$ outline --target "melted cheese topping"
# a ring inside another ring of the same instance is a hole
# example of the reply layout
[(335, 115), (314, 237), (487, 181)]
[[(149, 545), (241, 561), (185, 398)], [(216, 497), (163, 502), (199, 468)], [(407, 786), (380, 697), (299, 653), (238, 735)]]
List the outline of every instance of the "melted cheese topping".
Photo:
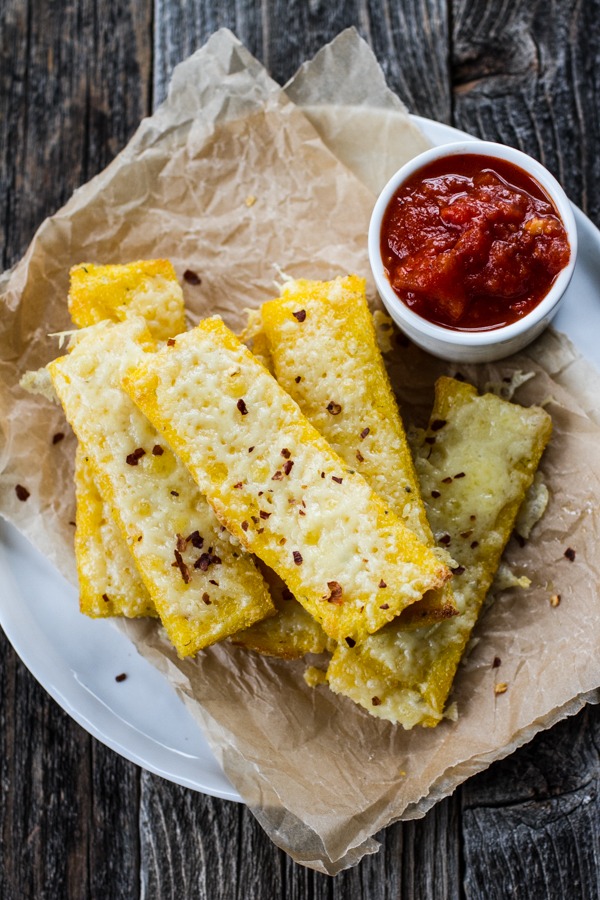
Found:
[(514, 525), (516, 516), (551, 433), (551, 418), (540, 408), (525, 409), (488, 394), (480, 398), (472, 386), (443, 377), (436, 386), (436, 401), (431, 422), (445, 421), (440, 430), (427, 432), (435, 441), (432, 445), (424, 442), (415, 460), (434, 535), (447, 548), (460, 566), (453, 579), (454, 594), (462, 615), (455, 619), (413, 632), (402, 632), (392, 623), (353, 651), (337, 648), (328, 672), (331, 689), (346, 694), (377, 716), (401, 723), (407, 729), (418, 723), (434, 726), (440, 720), (455, 672)]
[[(155, 348), (142, 319), (134, 319), (114, 326), (81, 333), (72, 352), (48, 365), (55, 388), (90, 463), (98, 486), (108, 502), (171, 639), (181, 656), (188, 655), (261, 619), (273, 609), (263, 578), (235, 540), (222, 530), (214, 514), (184, 466), (120, 386), (121, 374)], [(175, 556), (179, 534), (185, 538), (197, 531), (204, 541), (201, 549), (189, 542), (180, 554), (191, 580), (186, 583)], [(211, 562), (206, 570), (193, 567), (204, 552), (220, 558), (220, 563)], [(132, 466), (126, 459), (139, 450), (145, 451)]]
[[(450, 574), (431, 551), (420, 543), (373, 492), (361, 476), (344, 464), (303, 416), (295, 403), (218, 318), (206, 320), (124, 378), (124, 385), (139, 406), (157, 426), (184, 461), (221, 520), (239, 540), (279, 574), (305, 608), (322, 623), (324, 630), (336, 640), (362, 641), (431, 588), (441, 586)], [(333, 592), (341, 588), (341, 599)]]

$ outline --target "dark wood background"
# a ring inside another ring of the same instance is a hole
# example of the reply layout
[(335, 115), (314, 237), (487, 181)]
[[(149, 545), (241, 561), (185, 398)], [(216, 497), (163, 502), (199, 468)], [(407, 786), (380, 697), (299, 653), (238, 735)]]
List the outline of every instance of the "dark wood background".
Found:
[[(62, 0), (0, 0), (0, 266), (7, 269), (19, 259), (43, 217), (54, 212), (76, 188), (106, 166), (164, 94), (172, 68), (220, 26), (229, 26), (282, 84), (309, 57), (343, 28), (354, 24), (376, 52), (390, 84), (413, 111), (455, 125), (482, 137), (512, 144), (536, 156), (556, 174), (573, 200), (600, 226), (600, 0), (155, 0)], [(333, 879), (299, 867), (271, 844), (244, 806), (202, 796), (143, 771), (109, 751), (74, 723), (31, 677), (0, 632), (0, 900), (354, 900), (546, 900), (588, 900), (600, 897), (600, 712), (591, 706), (467, 783), (420, 821), (392, 826), (380, 835), (382, 852)]]

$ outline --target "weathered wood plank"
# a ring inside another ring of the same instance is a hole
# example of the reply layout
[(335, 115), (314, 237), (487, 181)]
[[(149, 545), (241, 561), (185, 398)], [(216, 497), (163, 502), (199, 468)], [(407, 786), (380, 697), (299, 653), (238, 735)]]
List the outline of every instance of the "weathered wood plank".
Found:
[(596, 223), (600, 223), (600, 158), (597, 151), (600, 141), (600, 119), (597, 113), (600, 104), (600, 0), (563, 0), (551, 3), (522, 0), (506, 3), (495, 0), (453, 0), (452, 74), (454, 86), (454, 119), (457, 126), (480, 136), (512, 145), (536, 157), (554, 173), (571, 197)]
[(588, 707), (574, 718), (563, 721), (508, 758), (466, 783), (463, 790), (463, 825), (465, 841), (465, 874), (468, 900), (524, 900), (548, 898), (552, 900), (587, 900), (600, 895), (600, 799), (598, 785), (600, 770), (600, 708)]
[(174, 66), (204, 43), (213, 31), (220, 27), (229, 27), (256, 57), (262, 61), (276, 80), (283, 84), (290, 78), (301, 64), (345, 28), (355, 26), (372, 47), (383, 67), (390, 85), (414, 112), (450, 122), (451, 101), (448, 71), (448, 21), (446, 0), (338, 0), (320, 3), (309, 0), (227, 0), (156, 0), (155, 63), (154, 97), (157, 104), (166, 96), (167, 85)]

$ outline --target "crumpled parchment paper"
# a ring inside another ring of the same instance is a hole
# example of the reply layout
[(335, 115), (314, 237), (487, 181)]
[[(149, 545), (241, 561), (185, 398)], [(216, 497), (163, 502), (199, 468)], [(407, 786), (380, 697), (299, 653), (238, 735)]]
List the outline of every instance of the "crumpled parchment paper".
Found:
[[(66, 302), (69, 266), (88, 260), (101, 263), (163, 256), (172, 259), (179, 277), (189, 268), (201, 277), (199, 287), (182, 282), (191, 321), (218, 312), (237, 331), (246, 322), (242, 309), (274, 296), (275, 263), (295, 277), (327, 278), (352, 271), (367, 276), (370, 301), (377, 303), (368, 265), (366, 235), (375, 193), (400, 163), (426, 145), (385, 83), (371, 51), (354, 31), (345, 32), (300, 71), (284, 93), (229, 31), (221, 30), (174, 72), (168, 98), (105, 171), (79, 190), (62, 210), (42, 224), (21, 263), (0, 278), (0, 510), (73, 582), (73, 438), (58, 407), (17, 387), (20, 374), (57, 356), (57, 342), (46, 335), (71, 327)], [(224, 770), (273, 840), (299, 862), (332, 875), (379, 848), (372, 835), (394, 819), (417, 817), (468, 777), (583, 705), (600, 700), (600, 636), (598, 548), (600, 525), (600, 377), (563, 336), (550, 330), (520, 356), (486, 366), (460, 366), (461, 373), (481, 389), (520, 370), (536, 376), (518, 389), (515, 400), (524, 404), (547, 402), (555, 433), (540, 465), (552, 496), (547, 510), (523, 548), (512, 539), (504, 556), (518, 575), (527, 574), (532, 587), (501, 592), (475, 629), (478, 642), (459, 670), (451, 697), (460, 715), (433, 728), (408, 731), (377, 719), (324, 686), (311, 690), (302, 678), (306, 663), (266, 659), (225, 642), (182, 662), (164, 639), (156, 621), (132, 620), (117, 623), (143, 654), (164, 674), (199, 723)], [(458, 366), (431, 358), (416, 347), (396, 345), (386, 358), (406, 421), (422, 424), (430, 410), (435, 379), (442, 373), (455, 374)], [(17, 482), (31, 491), (26, 503), (16, 499)], [(493, 693), (497, 680), (508, 683), (506, 694)], [(68, 436), (55, 446), (51, 437), (59, 431)], [(563, 598), (557, 608), (548, 603), (555, 592)], [(563, 555), (567, 547), (576, 551), (573, 563)]]

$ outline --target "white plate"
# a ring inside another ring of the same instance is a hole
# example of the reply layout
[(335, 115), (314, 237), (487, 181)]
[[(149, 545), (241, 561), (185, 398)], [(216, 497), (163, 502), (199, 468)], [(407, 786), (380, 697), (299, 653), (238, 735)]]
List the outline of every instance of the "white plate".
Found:
[[(133, 762), (169, 780), (207, 794), (233, 800), (241, 800), (213, 756), (199, 728), (166, 681), (107, 620), (90, 620), (78, 612), (77, 593), (56, 571), (14, 528), (0, 519), (0, 623), (19, 656), (38, 681), (65, 710), (92, 735)], [(581, 211), (575, 208), (579, 239), (579, 256), (572, 282), (553, 325), (570, 337), (582, 353), (600, 370), (600, 233)], [(433, 145), (470, 137), (454, 128), (419, 117), (414, 117)], [(126, 672), (127, 680), (117, 684), (114, 676)]]

